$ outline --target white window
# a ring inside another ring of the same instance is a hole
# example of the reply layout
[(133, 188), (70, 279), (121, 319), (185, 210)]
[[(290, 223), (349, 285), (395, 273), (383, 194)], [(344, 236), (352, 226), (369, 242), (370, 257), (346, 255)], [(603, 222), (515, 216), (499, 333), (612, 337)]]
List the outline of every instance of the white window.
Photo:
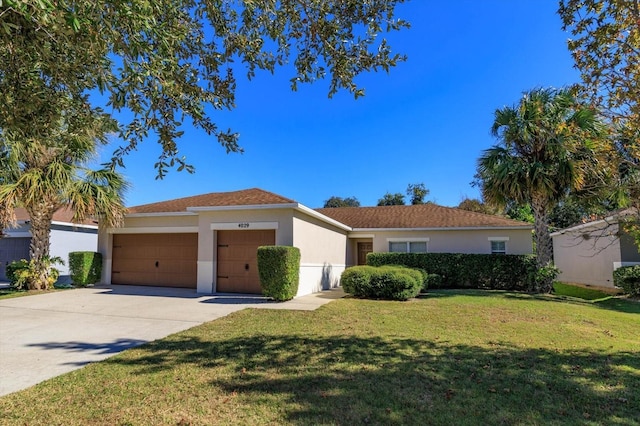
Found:
[(494, 254), (506, 254), (506, 242), (504, 241), (491, 241), (491, 253)]
[(423, 238), (421, 239), (388, 239), (389, 247), (389, 252), (412, 253), (428, 253), (428, 238)]
[(506, 254), (506, 244), (508, 240), (509, 242), (509, 237), (489, 237), (488, 239), (490, 243), (491, 250), (491, 254), (502, 254), (502, 255)]

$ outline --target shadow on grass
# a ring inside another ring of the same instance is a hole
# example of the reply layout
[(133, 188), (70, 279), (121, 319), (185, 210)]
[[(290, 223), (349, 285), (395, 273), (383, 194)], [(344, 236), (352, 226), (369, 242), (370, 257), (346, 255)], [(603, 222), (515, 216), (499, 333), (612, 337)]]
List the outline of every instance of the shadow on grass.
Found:
[(612, 354), (579, 350), (559, 352), (547, 349), (525, 349), (495, 342), (486, 347), (399, 338), (291, 335), (252, 335), (217, 341), (203, 341), (195, 337), (177, 336), (143, 346), (139, 356), (111, 358), (105, 362), (130, 367), (129, 373), (145, 376), (191, 364), (198, 369), (197, 376), (211, 385), (211, 392), (224, 392), (235, 395), (240, 410), (263, 410), (280, 413), (283, 421), (305, 424), (510, 424), (637, 424), (640, 410), (640, 357), (631, 351)]

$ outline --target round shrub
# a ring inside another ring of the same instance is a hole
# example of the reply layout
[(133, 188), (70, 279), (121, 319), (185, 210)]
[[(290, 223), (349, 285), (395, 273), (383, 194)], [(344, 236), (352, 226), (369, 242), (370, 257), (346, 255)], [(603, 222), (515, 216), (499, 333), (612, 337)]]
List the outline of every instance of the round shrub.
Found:
[(418, 270), (401, 266), (385, 266), (381, 267), (361, 266), (355, 266), (345, 270), (341, 276), (341, 285), (346, 292), (357, 297), (376, 299), (399, 300), (406, 300), (417, 296), (422, 288), (424, 280), (424, 273)]
[(351, 294), (357, 297), (366, 297), (370, 285), (371, 275), (378, 269), (370, 266), (354, 266), (349, 268), (348, 268), (341, 274), (340, 283), (341, 286), (346, 293)]
[(613, 274), (615, 285), (623, 289), (623, 291), (633, 297), (640, 297), (640, 265), (636, 265), (632, 266), (626, 266), (616, 269)]
[[(366, 296), (378, 299), (397, 300), (406, 300), (417, 296), (422, 288), (422, 275), (417, 271), (404, 268), (387, 268), (380, 268), (371, 276), (370, 285), (370, 293)], [(417, 278), (416, 272), (420, 276)]]

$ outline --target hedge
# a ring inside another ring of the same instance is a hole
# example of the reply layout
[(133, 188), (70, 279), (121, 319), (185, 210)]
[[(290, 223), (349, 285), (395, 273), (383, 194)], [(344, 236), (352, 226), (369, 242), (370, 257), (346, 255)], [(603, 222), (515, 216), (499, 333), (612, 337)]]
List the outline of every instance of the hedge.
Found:
[(633, 297), (640, 297), (640, 265), (636, 265), (632, 266), (624, 266), (617, 269), (613, 272), (614, 284), (618, 287), (622, 288), (626, 294), (628, 294)]
[(285, 246), (260, 246), (257, 252), (258, 270), (262, 289), (264, 295), (272, 298), (277, 301), (284, 301), (289, 300), (297, 295), (299, 283), (300, 257), (300, 251), (297, 247)]
[(355, 266), (347, 269), (342, 273), (340, 282), (345, 292), (361, 298), (396, 300), (406, 300), (417, 296), (424, 284), (424, 273), (418, 270), (401, 266), (384, 266), (380, 267), (362, 266)]
[(427, 278), (426, 280), (430, 288), (458, 288), (493, 289), (523, 291), (533, 290), (538, 272), (534, 255), (501, 255), (479, 254), (443, 253), (368, 253), (367, 258), (367, 266), (400, 265), (422, 269), (429, 274), (436, 274), (440, 278)]
[(69, 267), (72, 283), (77, 286), (85, 286), (90, 284), (94, 284), (100, 281), (102, 270), (102, 256), (100, 253), (88, 251), (69, 252)]

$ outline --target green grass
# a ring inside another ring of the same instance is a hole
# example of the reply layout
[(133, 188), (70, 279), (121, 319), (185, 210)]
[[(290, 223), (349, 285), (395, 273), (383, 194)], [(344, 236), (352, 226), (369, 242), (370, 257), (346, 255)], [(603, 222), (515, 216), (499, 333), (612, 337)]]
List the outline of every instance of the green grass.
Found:
[(555, 295), (574, 297), (589, 300), (597, 300), (611, 298), (616, 293), (614, 289), (610, 291), (606, 292), (597, 289), (567, 284), (559, 282), (555, 282), (553, 287)]
[(0, 299), (7, 299), (11, 298), (29, 296), (33, 296), (41, 294), (44, 294), (56, 291), (60, 291), (60, 289), (42, 290), (18, 290), (11, 288), (0, 288)]
[(43, 424), (88, 425), (324, 424), (435, 425), (505, 424), (510, 425), (639, 425), (640, 421), (640, 304), (622, 299), (610, 299), (600, 303), (504, 292), (461, 291), (438, 291), (408, 303), (346, 299), (335, 301), (313, 312), (246, 310), (125, 352), (114, 357), (0, 399), (0, 423), (4, 425)]

